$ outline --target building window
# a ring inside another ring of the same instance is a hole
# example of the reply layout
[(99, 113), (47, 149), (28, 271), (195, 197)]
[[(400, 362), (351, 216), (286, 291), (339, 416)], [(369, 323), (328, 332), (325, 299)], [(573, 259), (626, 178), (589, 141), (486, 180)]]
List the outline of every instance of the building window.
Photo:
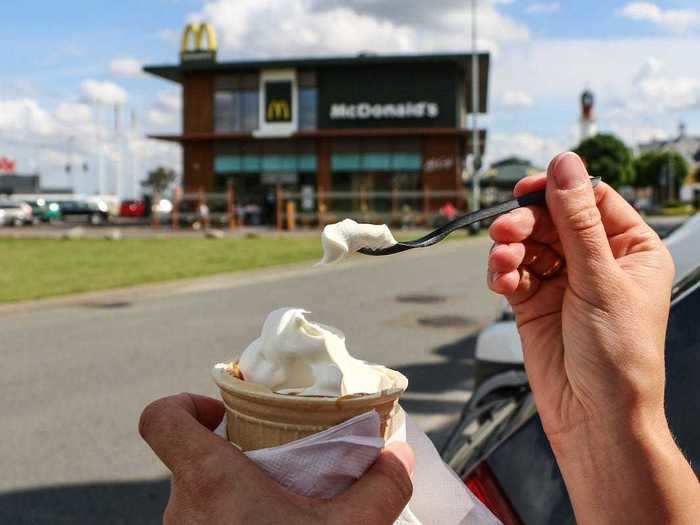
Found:
[(313, 130), (317, 128), (318, 89), (314, 87), (301, 87), (298, 92), (299, 102), (299, 129), (304, 130)]
[(215, 92), (215, 130), (219, 132), (239, 132), (248, 133), (258, 129), (259, 107), (259, 93), (257, 90), (233, 91), (222, 91)]
[(241, 112), (241, 127), (240, 131), (245, 132), (252, 132), (258, 128), (260, 98), (258, 90), (247, 90), (239, 92)]
[(240, 110), (237, 92), (233, 91), (217, 91), (215, 94), (215, 131), (220, 132), (235, 132), (240, 131), (239, 127), (240, 119)]
[(236, 132), (249, 133), (258, 129), (260, 98), (258, 90), (258, 76), (253, 74), (243, 74), (217, 77), (214, 99), (215, 113), (215, 131), (220, 132)]

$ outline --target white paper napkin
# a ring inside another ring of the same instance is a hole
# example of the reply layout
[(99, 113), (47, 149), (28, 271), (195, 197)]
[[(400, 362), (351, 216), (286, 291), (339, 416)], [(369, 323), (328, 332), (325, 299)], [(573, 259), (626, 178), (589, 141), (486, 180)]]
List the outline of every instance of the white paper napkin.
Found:
[[(282, 446), (247, 452), (248, 456), (273, 479), (296, 493), (307, 496), (331, 498), (343, 492), (372, 465), (385, 445), (384, 440), (380, 435), (380, 418), (373, 410), (324, 431)], [(407, 416), (405, 427), (397, 431), (390, 441), (405, 440), (412, 446), (416, 456), (416, 466), (413, 477), (413, 497), (395, 525), (493, 525), (502, 523), (467, 489), (464, 484), (442, 460), (429, 439)], [(225, 438), (225, 426), (223, 422), (215, 432)]]

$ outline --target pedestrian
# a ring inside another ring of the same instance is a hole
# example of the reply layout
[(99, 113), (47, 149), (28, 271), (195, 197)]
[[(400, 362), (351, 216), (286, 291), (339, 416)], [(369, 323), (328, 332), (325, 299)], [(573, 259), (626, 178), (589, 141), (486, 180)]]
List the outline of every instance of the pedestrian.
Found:
[(209, 207), (205, 201), (201, 201), (198, 207), (198, 212), (202, 228), (208, 231), (210, 224), (210, 212)]

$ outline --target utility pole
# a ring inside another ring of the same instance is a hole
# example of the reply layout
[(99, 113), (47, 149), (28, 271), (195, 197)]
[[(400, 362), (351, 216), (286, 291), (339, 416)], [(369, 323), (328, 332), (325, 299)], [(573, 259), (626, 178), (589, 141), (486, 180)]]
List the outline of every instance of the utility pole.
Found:
[[(472, 211), (477, 210), (480, 206), (480, 179), (479, 175), (481, 166), (481, 160), (479, 142), (478, 117), (479, 105), (479, 59), (477, 51), (477, 0), (471, 0), (471, 40), (472, 54), (471, 67), (472, 123), (472, 205), (471, 207)], [(479, 226), (476, 224), (474, 229), (478, 231)]]
[(75, 179), (73, 161), (73, 153), (75, 140), (75, 136), (72, 135), (68, 137), (66, 145), (67, 146), (65, 171), (66, 171), (68, 175), (69, 185), (73, 193), (75, 193)]
[(97, 191), (99, 195), (104, 194), (104, 169), (105, 171), (103, 148), (102, 125), (100, 118), (101, 114), (100, 110), (101, 106), (99, 101), (93, 100), (95, 117), (95, 133), (97, 144), (96, 152), (97, 156), (98, 182), (98, 187)]
[(120, 103), (115, 103), (114, 108), (114, 130), (115, 144), (117, 152), (117, 160), (115, 168), (115, 192), (117, 199), (121, 199), (123, 175), (124, 161), (123, 143), (121, 129), (121, 111), (122, 107)]

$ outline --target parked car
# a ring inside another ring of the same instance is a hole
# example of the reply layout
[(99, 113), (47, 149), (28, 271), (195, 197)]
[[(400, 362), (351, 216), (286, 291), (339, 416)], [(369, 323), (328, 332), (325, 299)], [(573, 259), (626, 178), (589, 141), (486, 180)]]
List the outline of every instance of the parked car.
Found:
[(146, 213), (145, 202), (138, 200), (123, 200), (120, 205), (119, 215), (122, 217), (140, 218), (145, 217)]
[[(521, 345), (516, 323), (512, 310), (506, 301), (503, 301), (500, 315), (498, 319), (486, 327), (478, 334), (475, 349), (475, 386), (479, 385), (494, 374), (509, 370), (524, 371), (524, 364)], [(681, 226), (674, 229), (663, 240), (673, 257), (676, 268), (675, 282), (678, 282), (700, 263), (700, 213), (685, 221)]]
[[(441, 451), (442, 457), (457, 473), (471, 490), (505, 524), (575, 524), (575, 518), (564, 482), (541, 424), (522, 363), (522, 352), (516, 326), (509, 308), (505, 308), (503, 317), (484, 330), (477, 340), (477, 387)], [(700, 390), (696, 387), (700, 372), (700, 325), (696, 320), (700, 305), (700, 216), (690, 220), (664, 240), (674, 259), (676, 270), (666, 342), (666, 410), (673, 435), (698, 475), (700, 475), (700, 419), (688, 415), (696, 414), (700, 405)]]
[(33, 219), (31, 207), (25, 203), (21, 202), (16, 202), (8, 200), (2, 200), (0, 203), (0, 225), (4, 225), (21, 226), (27, 224), (31, 224)]
[(50, 222), (61, 218), (58, 204), (53, 202), (47, 202), (45, 199), (41, 198), (36, 200), (25, 200), (24, 202), (31, 207), (33, 219), (35, 223), (42, 222)]
[(99, 225), (109, 221), (109, 214), (105, 204), (98, 202), (92, 202), (73, 200), (66, 200), (58, 203), (60, 213), (63, 220), (69, 221), (77, 219), (82, 219), (94, 225)]
[[(476, 390), (442, 451), (443, 458), (460, 476), (471, 490), (505, 524), (576, 524), (566, 487), (543, 429), (524, 372), (511, 370), (489, 378)], [(697, 474), (700, 475), (700, 419), (691, 415), (697, 414), (700, 403), (700, 390), (696, 387), (700, 372), (700, 325), (697, 321), (697, 313), (700, 309), (700, 266), (674, 286), (666, 343), (666, 412), (673, 435)]]

